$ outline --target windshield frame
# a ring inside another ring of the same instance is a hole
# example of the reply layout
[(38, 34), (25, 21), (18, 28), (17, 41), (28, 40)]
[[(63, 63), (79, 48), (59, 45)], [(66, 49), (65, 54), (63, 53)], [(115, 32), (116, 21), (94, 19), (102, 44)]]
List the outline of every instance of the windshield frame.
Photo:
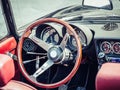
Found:
[(14, 36), (17, 41), (18, 41), (18, 37), (19, 37), (17, 33), (16, 25), (14, 19), (12, 10), (10, 2), (10, 0), (0, 0), (1, 5), (4, 15), (5, 22), (7, 27), (8, 32), (7, 36)]

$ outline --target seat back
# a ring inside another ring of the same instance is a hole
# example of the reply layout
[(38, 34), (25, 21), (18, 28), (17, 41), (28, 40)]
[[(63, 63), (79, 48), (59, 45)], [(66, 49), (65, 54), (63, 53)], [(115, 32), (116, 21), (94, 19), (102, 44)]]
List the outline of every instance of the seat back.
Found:
[(2, 86), (6, 84), (14, 77), (15, 73), (15, 69), (13, 59), (7, 55), (1, 54), (0, 55), (0, 86)]
[(97, 76), (96, 77), (96, 90), (120, 90), (120, 63), (106, 63), (104, 64), (103, 64), (101, 68), (98, 72)]

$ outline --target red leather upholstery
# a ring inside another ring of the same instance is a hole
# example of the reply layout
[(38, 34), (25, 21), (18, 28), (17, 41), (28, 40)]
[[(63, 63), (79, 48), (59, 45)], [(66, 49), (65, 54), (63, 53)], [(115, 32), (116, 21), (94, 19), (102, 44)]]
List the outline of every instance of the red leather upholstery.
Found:
[(19, 81), (11, 80), (14, 76), (15, 74), (15, 70), (14, 63), (11, 57), (8, 56), (3, 54), (0, 54), (0, 90), (38, 90), (33, 87), (29, 85)]
[[(9, 51), (16, 48), (17, 44), (15, 38), (14, 37), (11, 37), (4, 39), (4, 41), (0, 43), (0, 53), (3, 54), (4, 54)], [(14, 53), (13, 51), (12, 53)]]
[(120, 64), (118, 63), (107, 63), (103, 64), (97, 75), (96, 80), (96, 90), (120, 90)]
[(29, 85), (19, 81), (11, 80), (11, 81), (7, 83), (8, 84), (0, 88), (0, 90), (38, 90), (33, 87)]
[(2, 85), (6, 85), (4, 84), (8, 83), (9, 79), (10, 81), (12, 77), (13, 78), (15, 74), (14, 62), (13, 62), (12, 58), (9, 57), (9, 56), (2, 54), (0, 54), (0, 87)]

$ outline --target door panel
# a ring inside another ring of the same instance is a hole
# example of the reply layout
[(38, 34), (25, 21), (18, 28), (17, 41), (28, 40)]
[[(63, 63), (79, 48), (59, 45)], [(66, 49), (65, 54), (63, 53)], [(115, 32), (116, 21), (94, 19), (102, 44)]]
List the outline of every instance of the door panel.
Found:
[[(16, 51), (17, 43), (14, 37), (10, 37), (8, 38), (3, 39), (5, 40), (0, 41), (0, 54), (7, 54), (5, 53), (9, 52), (13, 54), (16, 54)], [(20, 78), (20, 74), (18, 66), (17, 61), (14, 61), (15, 71), (15, 75), (13, 79), (19, 80)]]
[(8, 53), (6, 52), (11, 52), (11, 50), (14, 55), (15, 53), (15, 49), (17, 45), (16, 41), (14, 37), (8, 37), (10, 38), (6, 38), (0, 42), (0, 53), (3, 54)]

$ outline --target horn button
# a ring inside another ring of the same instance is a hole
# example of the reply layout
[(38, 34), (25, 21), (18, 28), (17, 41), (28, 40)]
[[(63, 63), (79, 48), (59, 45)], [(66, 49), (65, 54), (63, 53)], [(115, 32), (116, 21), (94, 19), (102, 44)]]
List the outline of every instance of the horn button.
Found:
[(63, 54), (62, 55), (63, 50), (59, 47), (51, 47), (48, 51), (47, 56), (49, 57), (47, 58), (55, 62), (60, 62), (58, 61), (62, 60)]

